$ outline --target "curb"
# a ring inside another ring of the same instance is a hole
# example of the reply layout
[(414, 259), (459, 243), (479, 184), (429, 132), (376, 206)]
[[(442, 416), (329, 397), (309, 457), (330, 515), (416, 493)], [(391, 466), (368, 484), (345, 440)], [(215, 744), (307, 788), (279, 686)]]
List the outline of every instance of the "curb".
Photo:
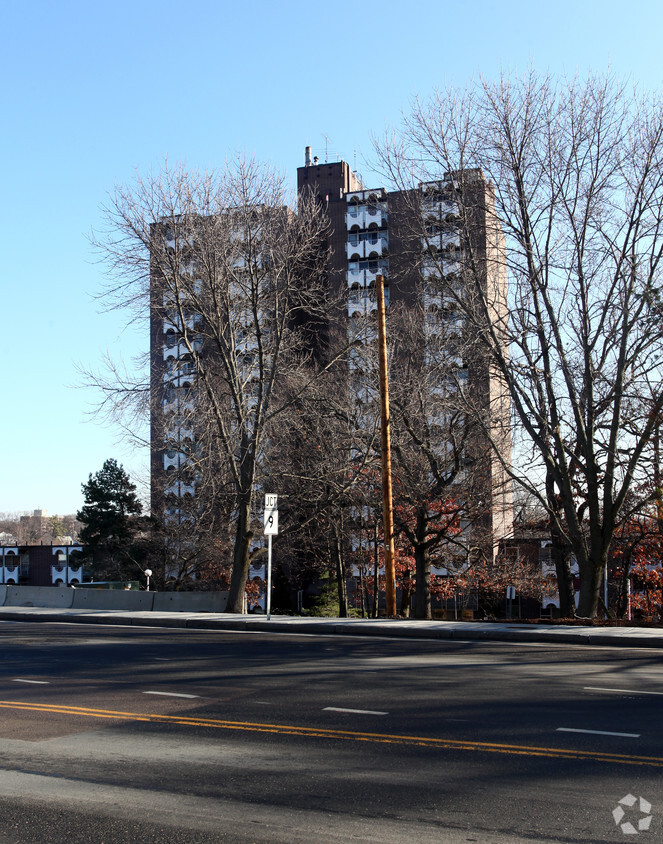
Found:
[(290, 618), (286, 621), (278, 618), (269, 620), (241, 617), (228, 618), (207, 613), (147, 612), (136, 613), (110, 610), (73, 610), (17, 607), (0, 609), (0, 621), (10, 621), (113, 625), (183, 629), (262, 632), (296, 635), (339, 636), (470, 641), (535, 642), (550, 644), (596, 645), (605, 647), (663, 649), (663, 631), (653, 631), (648, 635), (635, 628), (598, 628), (595, 633), (591, 628), (575, 629), (571, 627), (516, 629), (497, 624), (483, 623), (476, 627), (470, 622), (431, 622), (401, 623), (397, 620), (385, 622), (369, 620), (361, 621), (315, 620)]

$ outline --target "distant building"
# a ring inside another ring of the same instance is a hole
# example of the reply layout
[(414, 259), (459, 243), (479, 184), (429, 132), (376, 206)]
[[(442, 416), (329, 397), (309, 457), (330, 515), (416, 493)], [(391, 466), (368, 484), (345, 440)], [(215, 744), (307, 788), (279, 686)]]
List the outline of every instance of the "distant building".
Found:
[(44, 509), (36, 509), (29, 513), (5, 518), (4, 523), (8, 534), (5, 538), (0, 532), (0, 544), (11, 544), (15, 542), (22, 545), (55, 544), (67, 545), (76, 541), (80, 525), (74, 514), (62, 515), (48, 515)]
[(20, 516), (19, 527), (20, 531), (21, 541), (37, 544), (45, 537), (48, 529), (48, 518), (45, 510), (39, 509), (35, 509), (31, 515), (24, 515)]
[(83, 582), (83, 566), (81, 560), (83, 546), (78, 544), (46, 545), (4, 545), (0, 546), (0, 585), (64, 586), (77, 585)]

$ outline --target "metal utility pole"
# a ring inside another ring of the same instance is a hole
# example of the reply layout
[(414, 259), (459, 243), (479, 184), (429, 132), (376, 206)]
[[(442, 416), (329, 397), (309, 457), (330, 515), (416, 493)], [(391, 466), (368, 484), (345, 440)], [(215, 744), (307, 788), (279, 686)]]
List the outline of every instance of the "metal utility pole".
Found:
[(394, 541), (390, 435), (390, 424), (387, 355), (385, 303), (384, 298), (384, 278), (382, 274), (376, 276), (377, 294), (378, 336), (381, 408), (381, 448), (382, 470), (383, 514), (385, 554), (386, 612), (388, 617), (396, 617), (395, 567), (394, 563), (395, 553)]

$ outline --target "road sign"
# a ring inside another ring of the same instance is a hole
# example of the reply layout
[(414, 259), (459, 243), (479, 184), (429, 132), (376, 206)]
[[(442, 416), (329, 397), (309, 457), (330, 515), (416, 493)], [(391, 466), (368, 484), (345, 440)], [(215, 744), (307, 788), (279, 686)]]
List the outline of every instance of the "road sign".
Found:
[(278, 522), (277, 495), (271, 494), (265, 494), (264, 519), (264, 535), (270, 536), (278, 534)]
[(266, 616), (268, 620), (271, 618), (271, 584), (272, 562), (272, 536), (278, 534), (278, 511), (277, 507), (278, 497), (274, 494), (265, 494), (264, 515), (264, 533), (268, 538), (268, 554), (267, 577), (266, 604)]

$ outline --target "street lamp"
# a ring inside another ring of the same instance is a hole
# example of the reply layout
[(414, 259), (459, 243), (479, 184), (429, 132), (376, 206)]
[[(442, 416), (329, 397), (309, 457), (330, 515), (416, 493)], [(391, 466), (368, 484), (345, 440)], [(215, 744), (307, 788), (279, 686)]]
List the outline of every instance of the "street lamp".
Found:
[(146, 591), (150, 591), (150, 577), (151, 577), (153, 573), (151, 569), (145, 569), (144, 573), (147, 579), (146, 590)]

